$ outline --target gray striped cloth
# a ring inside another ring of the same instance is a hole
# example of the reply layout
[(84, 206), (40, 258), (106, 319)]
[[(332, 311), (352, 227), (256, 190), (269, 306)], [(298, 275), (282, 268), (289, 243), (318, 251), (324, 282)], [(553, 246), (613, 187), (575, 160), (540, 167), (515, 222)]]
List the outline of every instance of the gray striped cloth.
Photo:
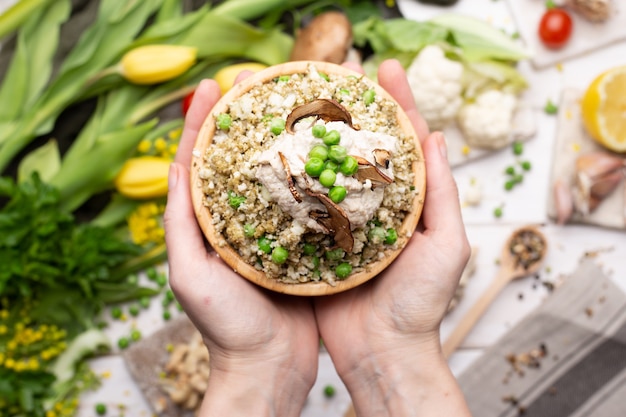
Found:
[(626, 416), (626, 296), (604, 273), (598, 265), (587, 259), (533, 312), (512, 329), (459, 376), (459, 381), (474, 417), (619, 417)]

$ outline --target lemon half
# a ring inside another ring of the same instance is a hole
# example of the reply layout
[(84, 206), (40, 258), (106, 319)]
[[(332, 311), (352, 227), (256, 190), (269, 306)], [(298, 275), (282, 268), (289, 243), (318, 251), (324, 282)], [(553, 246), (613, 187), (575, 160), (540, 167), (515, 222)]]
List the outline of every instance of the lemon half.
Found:
[(592, 81), (582, 98), (581, 105), (583, 124), (592, 138), (610, 150), (621, 153), (626, 152), (626, 66), (619, 66), (611, 69), (601, 74)]

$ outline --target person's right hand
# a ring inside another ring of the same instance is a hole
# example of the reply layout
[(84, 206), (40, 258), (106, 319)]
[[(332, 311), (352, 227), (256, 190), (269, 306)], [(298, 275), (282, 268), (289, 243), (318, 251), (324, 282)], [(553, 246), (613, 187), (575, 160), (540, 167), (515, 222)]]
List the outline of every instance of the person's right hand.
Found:
[(411, 120), (420, 138), (426, 165), (426, 193), (420, 228), (416, 230), (403, 252), (383, 273), (363, 285), (343, 293), (315, 299), (315, 312), (320, 334), (338, 372), (351, 394), (359, 416), (411, 415), (416, 414), (423, 415), (462, 416), (467, 410), (462, 396), (441, 352), (439, 328), (469, 256), (470, 249), (462, 220), (457, 188), (447, 161), (445, 140), (441, 133), (428, 134), (428, 128), (416, 109), (403, 69), (397, 61), (384, 61), (379, 69), (379, 82), (402, 106)]

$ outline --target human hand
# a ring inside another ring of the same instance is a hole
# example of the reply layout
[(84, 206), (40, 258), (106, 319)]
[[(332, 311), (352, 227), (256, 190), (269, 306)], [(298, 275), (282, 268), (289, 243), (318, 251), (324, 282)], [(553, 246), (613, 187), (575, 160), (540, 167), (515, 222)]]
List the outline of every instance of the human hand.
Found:
[(446, 158), (446, 147), (442, 133), (428, 134), (428, 127), (417, 111), (404, 71), (397, 61), (384, 61), (379, 68), (379, 82), (401, 105), (411, 120), (421, 141), (426, 165), (426, 196), (420, 225), (399, 257), (378, 277), (350, 291), (315, 300), (315, 311), (321, 336), (337, 370), (350, 392), (359, 415), (403, 415), (410, 410), (425, 415), (463, 415), (465, 404), (441, 352), (439, 328), (470, 253), (461, 215), (457, 189)]
[(219, 259), (216, 253), (207, 249), (202, 233), (196, 221), (191, 201), (188, 170), (196, 137), (207, 115), (219, 98), (219, 86), (212, 80), (205, 80), (198, 87), (187, 115), (177, 154), (170, 168), (168, 202), (164, 218), (169, 261), (169, 278), (172, 289), (187, 314), (202, 334), (210, 354), (211, 377), (200, 415), (259, 416), (265, 415), (298, 416), (316, 377), (319, 345), (319, 338), (311, 302), (307, 299), (291, 297), (269, 292), (245, 280)]

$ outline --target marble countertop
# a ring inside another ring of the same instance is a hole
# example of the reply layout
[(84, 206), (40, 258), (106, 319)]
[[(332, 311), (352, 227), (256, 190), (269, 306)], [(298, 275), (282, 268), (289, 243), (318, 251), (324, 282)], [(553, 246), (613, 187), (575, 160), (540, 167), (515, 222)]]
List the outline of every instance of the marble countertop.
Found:
[[(548, 98), (557, 104), (564, 88), (585, 88), (597, 74), (613, 66), (626, 64), (626, 42), (618, 41), (538, 69), (528, 60), (518, 66), (531, 85), (523, 97), (534, 109), (538, 124), (537, 135), (524, 146), (524, 159), (531, 161), (533, 169), (526, 174), (522, 184), (510, 191), (504, 189), (504, 169), (516, 161), (509, 147), (455, 167), (454, 172), (462, 201), (474, 180), (480, 183), (483, 196), (479, 206), (463, 206), (463, 214), (470, 243), (477, 248), (476, 269), (468, 283), (461, 303), (445, 319), (442, 328), (442, 339), (447, 336), (496, 275), (501, 247), (512, 230), (526, 224), (539, 224), (549, 241), (548, 255), (540, 275), (541, 281), (555, 282), (574, 271), (582, 257), (591, 252), (620, 288), (626, 290), (626, 263), (623, 258), (626, 231), (582, 225), (557, 225), (547, 216), (554, 142), (557, 128), (557, 118), (542, 111)], [(500, 294), (457, 351), (448, 359), (453, 372), (458, 375), (514, 325), (536, 308), (550, 292), (545, 285), (537, 285), (537, 278), (529, 277), (511, 283)], [(92, 416), (95, 403), (109, 404), (109, 415), (149, 416), (153, 413), (128, 371), (118, 350), (92, 361), (93, 370), (104, 376), (102, 386), (98, 391), (84, 395), (78, 415), (82, 417)], [(539, 0), (460, 0), (455, 6), (446, 8), (424, 5), (413, 0), (399, 0), (400, 9), (407, 17), (423, 20), (442, 12), (457, 11), (484, 19), (510, 32), (530, 33), (515, 26), (521, 20), (512, 14), (511, 2), (539, 2)], [(321, 352), (318, 379), (310, 394), (303, 417), (341, 417), (349, 405), (350, 399), (335, 371), (329, 356)], [(160, 304), (153, 301), (151, 308), (133, 320), (132, 324), (143, 330), (144, 338), (164, 325)], [(113, 341), (127, 333), (131, 322), (113, 322), (107, 331)], [(323, 390), (328, 383), (337, 388), (334, 398), (325, 398)], [(497, 220), (493, 214), (494, 207), (503, 206), (503, 216)], [(13, 1), (0, 0), (0, 9), (7, 6)], [(125, 412), (110, 412), (120, 406)]]

